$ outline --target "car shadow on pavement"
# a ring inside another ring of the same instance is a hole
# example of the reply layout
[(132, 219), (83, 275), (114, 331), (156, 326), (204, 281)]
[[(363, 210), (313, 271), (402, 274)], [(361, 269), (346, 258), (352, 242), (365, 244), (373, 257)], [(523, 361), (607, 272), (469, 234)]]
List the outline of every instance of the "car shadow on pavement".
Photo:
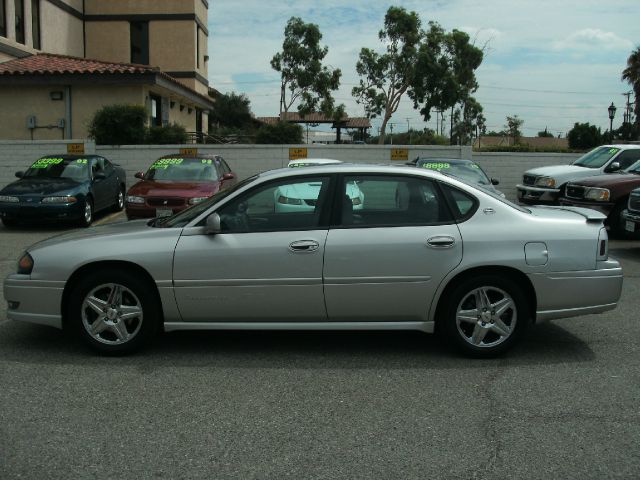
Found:
[(505, 356), (488, 360), (468, 359), (444, 345), (440, 337), (419, 332), (253, 332), (226, 331), (174, 332), (160, 335), (151, 346), (136, 354), (123, 357), (102, 357), (92, 352), (72, 338), (57, 329), (13, 322), (8, 322), (0, 326), (0, 359), (25, 363), (102, 365), (106, 362), (113, 366), (134, 366), (146, 371), (169, 367), (270, 368), (274, 369), (291, 368), (315, 369), (330, 368), (355, 369), (413, 369), (486, 367), (497, 364), (504, 366), (555, 364), (594, 361), (595, 355), (588, 344), (552, 322), (531, 327), (527, 337)]

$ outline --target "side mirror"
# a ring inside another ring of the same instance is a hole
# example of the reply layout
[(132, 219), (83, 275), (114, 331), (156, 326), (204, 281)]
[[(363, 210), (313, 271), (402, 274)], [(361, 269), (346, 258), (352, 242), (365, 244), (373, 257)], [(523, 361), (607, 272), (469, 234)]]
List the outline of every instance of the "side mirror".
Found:
[(614, 172), (620, 170), (621, 166), (619, 162), (615, 161), (614, 161), (606, 168), (606, 172)]
[(221, 233), (221, 220), (219, 214), (213, 213), (207, 217), (205, 225), (205, 233), (209, 235), (213, 235)]
[(491, 184), (495, 186), (495, 185), (499, 185), (500, 183), (498, 179), (492, 178), (491, 179)]
[(231, 173), (225, 173), (222, 177), (222, 181), (229, 180), (235, 179), (235, 174)]
[(18, 178), (22, 178), (24, 176), (24, 172), (23, 171), (19, 171), (15, 173), (15, 176)]
[(142, 172), (138, 172), (134, 174), (134, 177), (140, 179), (144, 179), (144, 173)]

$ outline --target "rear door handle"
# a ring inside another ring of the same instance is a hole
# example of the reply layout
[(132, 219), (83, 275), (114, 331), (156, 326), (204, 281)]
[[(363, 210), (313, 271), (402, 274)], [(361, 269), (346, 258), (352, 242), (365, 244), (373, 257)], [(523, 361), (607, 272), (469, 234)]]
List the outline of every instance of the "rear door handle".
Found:
[(441, 249), (452, 248), (456, 242), (454, 237), (446, 235), (439, 235), (431, 237), (427, 240), (427, 245), (432, 248)]
[(289, 249), (294, 252), (297, 253), (313, 252), (319, 249), (319, 242), (312, 240), (301, 240), (293, 242), (289, 245)]

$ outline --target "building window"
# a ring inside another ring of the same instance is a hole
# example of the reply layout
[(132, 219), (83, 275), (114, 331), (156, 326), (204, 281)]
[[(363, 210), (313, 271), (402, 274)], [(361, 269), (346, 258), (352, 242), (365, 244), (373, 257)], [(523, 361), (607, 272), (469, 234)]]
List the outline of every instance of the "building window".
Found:
[(142, 64), (149, 65), (149, 22), (130, 22), (130, 34), (131, 56), (131, 63)]
[(31, 0), (32, 10), (32, 21), (33, 47), (36, 49), (41, 49), (41, 44), (40, 21), (40, 0)]
[(15, 10), (15, 28), (16, 42), (23, 44), (25, 44), (25, 39), (24, 16), (24, 0), (14, 0)]
[(163, 126), (162, 117), (162, 98), (158, 96), (152, 95), (150, 96), (151, 104), (151, 122), (150, 122), (152, 126)]
[(0, 36), (6, 37), (7, 35), (6, 20), (6, 15), (5, 0), (0, 0)]
[(196, 29), (196, 60), (197, 68), (200, 68), (200, 56), (201, 58), (200, 51), (200, 29), (198, 26)]

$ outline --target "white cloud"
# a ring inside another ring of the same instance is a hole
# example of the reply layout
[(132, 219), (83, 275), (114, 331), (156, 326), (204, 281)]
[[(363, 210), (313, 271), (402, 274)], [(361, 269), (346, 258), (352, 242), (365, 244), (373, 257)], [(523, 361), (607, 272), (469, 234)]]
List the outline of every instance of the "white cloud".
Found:
[(626, 49), (627, 50), (633, 48), (633, 43), (623, 38), (612, 32), (606, 32), (600, 29), (586, 28), (573, 33), (563, 40), (557, 41), (553, 43), (554, 50), (589, 50), (594, 48), (612, 50)]

